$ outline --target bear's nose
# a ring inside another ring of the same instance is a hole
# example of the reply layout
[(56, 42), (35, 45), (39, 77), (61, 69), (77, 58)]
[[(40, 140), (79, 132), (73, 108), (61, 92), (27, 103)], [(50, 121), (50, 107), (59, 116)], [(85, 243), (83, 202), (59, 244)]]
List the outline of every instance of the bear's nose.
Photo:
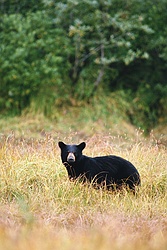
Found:
[(75, 162), (75, 157), (74, 153), (69, 153), (67, 157), (67, 161), (70, 163)]

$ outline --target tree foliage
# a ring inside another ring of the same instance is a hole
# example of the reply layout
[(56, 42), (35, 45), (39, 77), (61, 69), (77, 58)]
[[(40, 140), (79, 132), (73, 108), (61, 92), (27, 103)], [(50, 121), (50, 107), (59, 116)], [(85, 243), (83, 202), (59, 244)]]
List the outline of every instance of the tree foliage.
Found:
[(167, 4), (165, 0), (160, 1), (122, 0), (105, 1), (97, 0), (66, 0), (62, 1), (46, 0), (37, 2), (33, 0), (14, 1), (10, 0), (0, 3), (1, 18), (0, 29), (0, 106), (1, 112), (11, 112), (19, 115), (28, 106), (34, 98), (40, 100), (40, 105), (47, 109), (47, 105), (52, 106), (69, 104), (71, 99), (90, 101), (99, 89), (106, 95), (121, 89), (126, 93), (127, 102), (131, 103), (126, 112), (131, 122), (146, 129), (155, 126), (166, 114), (166, 107), (167, 87), (166, 80), (167, 46), (166, 42), (167, 30), (166, 26), (167, 16), (165, 11)]

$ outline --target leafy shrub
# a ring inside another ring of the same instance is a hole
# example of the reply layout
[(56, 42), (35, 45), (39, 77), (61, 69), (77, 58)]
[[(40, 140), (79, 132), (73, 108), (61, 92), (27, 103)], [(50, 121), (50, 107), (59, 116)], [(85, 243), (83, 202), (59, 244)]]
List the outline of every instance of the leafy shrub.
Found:
[(81, 100), (90, 104), (93, 97), (99, 94), (99, 89), (102, 95), (107, 96), (109, 92), (114, 92), (117, 99), (117, 91), (121, 90), (128, 104), (131, 103), (131, 107), (126, 112), (130, 121), (134, 124), (148, 130), (166, 117), (166, 100), (167, 96), (166, 85), (166, 74), (167, 52), (166, 37), (167, 31), (165, 23), (167, 15), (163, 10), (167, 7), (166, 1), (155, 1), (154, 5), (150, 0), (143, 2), (133, 0), (123, 1), (95, 1), (87, 0), (81, 1), (77, 0), (53, 1), (39, 1), (38, 5), (34, 0), (30, 1), (24, 0), (20, 4), (7, 1), (0, 5), (1, 16), (0, 29), (0, 80), (0, 109), (1, 113), (21, 114), (24, 109), (36, 102), (35, 109), (40, 109), (48, 116), (52, 115), (52, 109), (62, 107), (66, 105), (74, 105)]

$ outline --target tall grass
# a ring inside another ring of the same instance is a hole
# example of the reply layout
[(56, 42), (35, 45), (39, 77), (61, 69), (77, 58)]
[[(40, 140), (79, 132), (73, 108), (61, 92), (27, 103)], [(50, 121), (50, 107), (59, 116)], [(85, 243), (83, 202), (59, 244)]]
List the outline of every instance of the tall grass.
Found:
[(91, 187), (78, 182), (72, 183), (68, 180), (66, 170), (62, 165), (60, 159), (60, 154), (57, 142), (60, 138), (68, 143), (81, 140), (81, 135), (72, 132), (69, 136), (60, 133), (56, 135), (49, 133), (42, 134), (42, 137), (34, 139), (28, 137), (24, 138), (11, 133), (1, 137), (0, 150), (0, 249), (24, 250), (59, 249), (65, 250), (70, 249), (75, 250), (100, 249), (104, 250), (111, 249), (115, 250), (119, 249), (130, 250), (128, 249), (145, 250), (151, 249), (158, 250), (167, 250), (167, 180), (166, 151), (165, 147), (158, 145), (155, 140), (147, 140), (137, 133), (132, 139), (126, 136), (113, 136), (109, 134), (97, 134), (87, 139), (87, 147), (84, 153), (90, 156), (113, 154), (119, 155), (129, 160), (136, 166), (140, 173), (142, 182), (136, 196), (125, 191), (124, 193), (114, 192), (114, 193), (102, 190), (96, 190)]

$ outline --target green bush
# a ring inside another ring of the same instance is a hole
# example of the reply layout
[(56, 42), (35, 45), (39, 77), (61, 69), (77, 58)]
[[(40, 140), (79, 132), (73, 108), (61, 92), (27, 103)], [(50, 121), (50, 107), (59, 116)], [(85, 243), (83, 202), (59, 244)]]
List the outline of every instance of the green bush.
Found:
[(90, 103), (93, 96), (98, 95), (100, 89), (104, 96), (112, 91), (117, 99), (117, 90), (124, 92), (125, 101), (130, 105), (126, 112), (130, 121), (134, 124), (148, 130), (158, 124), (166, 114), (166, 100), (167, 96), (166, 81), (167, 48), (166, 39), (167, 32), (166, 25), (167, 14), (163, 10), (167, 8), (167, 1), (153, 1), (147, 0), (141, 4), (141, 0), (101, 1), (97, 0), (93, 1), (89, 0), (41, 1), (37, 4), (34, 0), (30, 1), (25, 0), (18, 4), (12, 1), (0, 4), (0, 54), (0, 108), (1, 114), (20, 114), (36, 100), (36, 107), (50, 117), (52, 109), (66, 105), (73, 105), (81, 101)]

